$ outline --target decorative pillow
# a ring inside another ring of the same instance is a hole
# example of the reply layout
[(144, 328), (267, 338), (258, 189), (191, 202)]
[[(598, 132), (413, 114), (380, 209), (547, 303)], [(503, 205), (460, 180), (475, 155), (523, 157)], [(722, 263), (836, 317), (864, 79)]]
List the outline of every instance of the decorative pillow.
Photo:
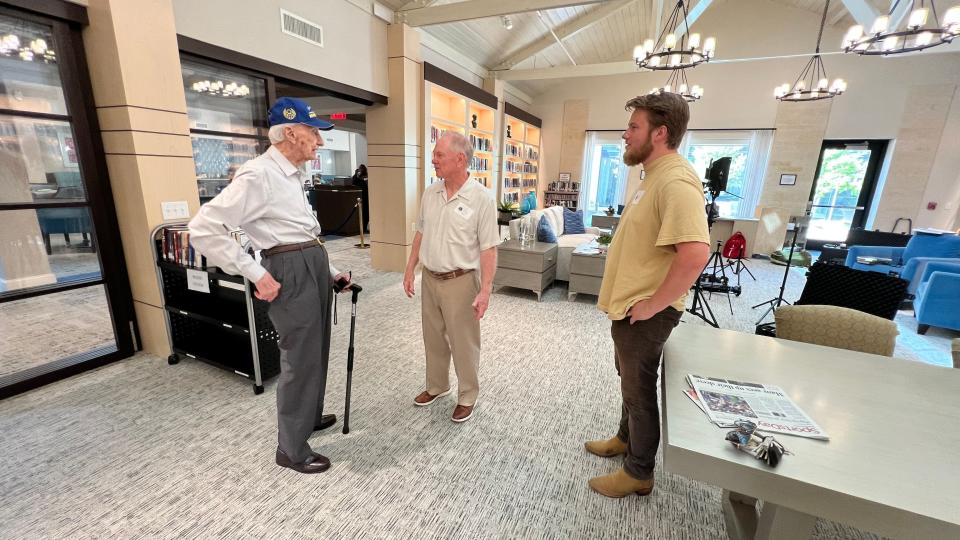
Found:
[(537, 242), (557, 243), (557, 238), (552, 227), (547, 219), (540, 219), (537, 229)]
[(583, 210), (572, 211), (568, 208), (564, 208), (563, 217), (564, 227), (563, 225), (564, 234), (585, 234), (585, 229), (583, 221)]

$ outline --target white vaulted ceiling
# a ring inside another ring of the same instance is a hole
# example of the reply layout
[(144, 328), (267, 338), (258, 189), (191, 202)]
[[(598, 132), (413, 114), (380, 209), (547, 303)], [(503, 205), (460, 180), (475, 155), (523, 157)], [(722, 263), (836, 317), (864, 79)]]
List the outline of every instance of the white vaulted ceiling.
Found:
[[(592, 3), (539, 11), (523, 12), (509, 15), (514, 27), (507, 31), (500, 16), (423, 26), (421, 30), (487, 70), (546, 68), (550, 67), (604, 63), (631, 59), (633, 48), (649, 36), (655, 38), (659, 32), (657, 26), (658, 10), (663, 9), (662, 19), (666, 19), (676, 4), (676, 0), (596, 0)], [(826, 23), (842, 29), (856, 23), (847, 8), (847, 2), (861, 2), (873, 7), (876, 12), (887, 13), (892, 0), (832, 0)], [(397, 11), (479, 0), (378, 0)], [(822, 14), (824, 0), (757, 0)], [(699, 2), (707, 2), (708, 10), (722, 10), (724, 5), (739, 0), (688, 0), (688, 9), (695, 9)], [(534, 96), (542, 90), (542, 84), (516, 81), (515, 86)], [(550, 34), (547, 26), (561, 37), (565, 52)], [(748, 21), (739, 21), (744, 27), (744, 32), (752, 32)], [(521, 9), (529, 0), (516, 0), (515, 4)], [(538, 41), (535, 54), (528, 54)], [(606, 14), (602, 19), (596, 20), (598, 14)], [(580, 29), (585, 21), (593, 23)]]

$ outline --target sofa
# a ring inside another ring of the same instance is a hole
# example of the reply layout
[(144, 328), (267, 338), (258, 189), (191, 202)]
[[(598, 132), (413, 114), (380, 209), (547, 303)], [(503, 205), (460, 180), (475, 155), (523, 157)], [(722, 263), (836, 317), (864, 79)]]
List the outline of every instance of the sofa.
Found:
[[(879, 246), (851, 246), (846, 257), (845, 265), (854, 269), (898, 275), (909, 282), (907, 293), (915, 296), (921, 280), (915, 279), (923, 275), (925, 266), (933, 262), (947, 262), (960, 263), (960, 236), (953, 234), (936, 235), (917, 233), (909, 241), (905, 247)], [(891, 259), (891, 264), (865, 264), (857, 262), (857, 258), (865, 256)]]
[(917, 280), (919, 282), (913, 304), (915, 316), (918, 324), (918, 334), (924, 334), (932, 326), (960, 330), (960, 259), (953, 263), (939, 261), (926, 264), (923, 272)]
[(574, 249), (581, 244), (595, 240), (600, 234), (599, 228), (593, 227), (585, 227), (585, 233), (577, 234), (564, 234), (563, 207), (555, 206), (531, 211), (528, 215), (509, 221), (510, 238), (518, 239), (520, 235), (520, 224), (523, 219), (531, 219), (531, 229), (535, 235), (540, 219), (547, 218), (558, 240), (558, 256), (556, 274), (556, 280), (569, 281), (569, 272), (571, 255)]

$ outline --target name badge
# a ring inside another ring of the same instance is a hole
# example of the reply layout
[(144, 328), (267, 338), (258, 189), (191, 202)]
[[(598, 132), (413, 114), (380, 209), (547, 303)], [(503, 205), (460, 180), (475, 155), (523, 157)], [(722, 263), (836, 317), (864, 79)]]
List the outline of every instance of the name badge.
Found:
[(454, 209), (455, 213), (465, 220), (470, 218), (473, 214), (473, 210), (467, 206), (459, 202)]
[(638, 204), (644, 195), (645, 194), (645, 190), (638, 190), (635, 194), (632, 200), (632, 204), (634, 205)]

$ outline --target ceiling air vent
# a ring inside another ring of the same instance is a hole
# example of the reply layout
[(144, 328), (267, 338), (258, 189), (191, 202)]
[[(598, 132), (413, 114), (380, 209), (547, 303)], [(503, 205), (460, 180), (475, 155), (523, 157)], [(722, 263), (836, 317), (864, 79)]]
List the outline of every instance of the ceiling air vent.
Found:
[(323, 28), (317, 24), (285, 10), (281, 9), (281, 24), (282, 32), (323, 48)]

